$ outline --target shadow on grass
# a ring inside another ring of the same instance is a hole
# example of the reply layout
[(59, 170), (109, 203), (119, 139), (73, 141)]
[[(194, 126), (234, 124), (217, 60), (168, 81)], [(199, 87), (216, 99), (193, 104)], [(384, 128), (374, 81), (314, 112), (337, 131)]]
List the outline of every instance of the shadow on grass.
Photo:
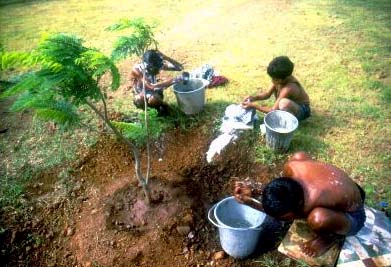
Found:
[(224, 114), (225, 110), (228, 105), (233, 104), (226, 101), (215, 101), (210, 103), (206, 103), (203, 110), (198, 113), (187, 115), (179, 108), (177, 104), (170, 104), (170, 114), (166, 118), (167, 120), (172, 122), (175, 126), (175, 127), (179, 127), (185, 130), (197, 126), (201, 123), (205, 123), (209, 125), (211, 123), (215, 123), (214, 128), (218, 127), (218, 123)]
[(327, 133), (329, 129), (336, 125), (336, 121), (332, 114), (327, 113), (319, 111), (313, 111), (311, 117), (306, 120), (300, 122), (298, 128), (294, 134), (291, 143), (290, 150), (300, 151), (304, 151), (308, 152), (313, 155), (326, 154), (330, 146), (324, 142), (325, 138), (324, 138)]

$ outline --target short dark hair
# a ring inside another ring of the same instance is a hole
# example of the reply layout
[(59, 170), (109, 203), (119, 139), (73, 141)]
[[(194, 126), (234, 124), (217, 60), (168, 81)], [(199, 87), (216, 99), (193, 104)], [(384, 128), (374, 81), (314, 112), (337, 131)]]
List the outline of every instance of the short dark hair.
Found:
[(267, 72), (271, 78), (283, 79), (291, 75), (293, 71), (294, 67), (294, 65), (292, 61), (286, 56), (280, 56), (275, 58), (269, 63), (269, 64), (267, 68)]
[(147, 50), (143, 55), (143, 62), (147, 64), (147, 68), (161, 69), (163, 65), (163, 57), (160, 52), (159, 52), (156, 50)]
[(290, 212), (296, 213), (300, 213), (302, 211), (304, 204), (304, 192), (301, 184), (294, 180), (288, 177), (280, 177), (273, 180), (265, 186), (263, 192), (262, 203), (265, 213), (273, 217), (277, 218), (286, 214)]

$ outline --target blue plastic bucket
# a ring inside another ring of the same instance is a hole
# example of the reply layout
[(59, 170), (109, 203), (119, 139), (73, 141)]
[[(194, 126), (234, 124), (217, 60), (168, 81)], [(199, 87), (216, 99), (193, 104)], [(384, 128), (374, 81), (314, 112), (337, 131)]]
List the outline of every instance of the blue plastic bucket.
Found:
[(266, 114), (264, 118), (264, 123), (266, 127), (266, 145), (275, 151), (280, 152), (286, 152), (288, 149), (294, 132), (298, 126), (298, 121), (296, 117), (292, 114), (286, 111), (279, 110), (275, 110)]
[(208, 220), (218, 228), (221, 247), (229, 255), (235, 258), (242, 259), (247, 257), (253, 253), (256, 247), (262, 229), (262, 225), (266, 217), (266, 214), (238, 202), (233, 197), (229, 197), (222, 200), (211, 208), (208, 213)]
[(203, 110), (205, 103), (205, 90), (206, 86), (210, 83), (204, 79), (196, 79), (189, 79), (189, 81), (185, 83), (180, 83), (174, 84), (173, 89), (174, 93), (176, 97), (179, 108), (186, 114), (189, 115), (198, 113)]

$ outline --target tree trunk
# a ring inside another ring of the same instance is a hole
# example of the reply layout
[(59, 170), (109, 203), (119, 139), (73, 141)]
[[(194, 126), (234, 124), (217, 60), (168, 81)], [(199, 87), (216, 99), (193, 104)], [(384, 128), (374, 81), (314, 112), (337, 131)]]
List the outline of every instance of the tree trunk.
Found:
[(141, 169), (141, 164), (139, 155), (137, 147), (130, 141), (122, 135), (115, 126), (111, 123), (109, 119), (104, 116), (93, 104), (87, 101), (86, 100), (86, 104), (91, 107), (90, 108), (94, 110), (94, 111), (105, 123), (107, 125), (111, 128), (116, 136), (122, 141), (126, 144), (127, 144), (133, 154), (135, 162), (135, 166), (136, 176), (141, 185), (145, 195), (147, 203), (149, 204), (151, 203), (151, 199), (150, 190), (148, 185), (145, 179), (142, 174)]

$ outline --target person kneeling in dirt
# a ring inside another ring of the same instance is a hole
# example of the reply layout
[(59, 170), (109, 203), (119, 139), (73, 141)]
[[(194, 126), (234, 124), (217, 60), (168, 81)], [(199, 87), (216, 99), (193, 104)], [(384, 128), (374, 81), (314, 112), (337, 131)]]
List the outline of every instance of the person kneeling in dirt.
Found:
[[(163, 90), (183, 80), (183, 76), (181, 75), (173, 78), (169, 78), (159, 82), (158, 75), (161, 70), (176, 71), (184, 70), (181, 64), (165, 55), (159, 51), (155, 50), (147, 50), (142, 57), (143, 62), (134, 66), (131, 72), (131, 81), (134, 94), (134, 103), (137, 108), (144, 109), (144, 102), (143, 83), (145, 87), (147, 106), (157, 109), (161, 113), (167, 112), (168, 105), (163, 102)], [(145, 79), (143, 79), (143, 74), (145, 74)]]
[[(355, 235), (363, 226), (366, 219), (364, 208), (365, 193), (361, 187), (348, 177), (344, 171), (332, 165), (314, 160), (307, 154), (303, 152), (296, 152), (284, 166), (283, 177), (276, 178), (261, 188), (257, 188), (245, 182), (236, 182), (234, 192), (235, 199), (241, 203), (254, 207), (279, 220), (286, 221), (291, 221), (295, 219), (305, 219), (308, 225), (317, 235), (314, 239), (303, 243), (300, 247), (306, 255), (316, 257), (322, 255), (334, 244), (346, 236)], [(262, 197), (259, 203), (250, 200), (254, 197)]]
[[(280, 56), (273, 59), (269, 64), (267, 68), (267, 74), (272, 78), (272, 83), (267, 91), (258, 94), (254, 96), (246, 96), (241, 104), (243, 108), (253, 108), (261, 112), (266, 113), (275, 110), (280, 110), (287, 111), (296, 116), (297, 120), (303, 120), (309, 117), (311, 114), (309, 97), (297, 79), (292, 74), (294, 67), (294, 65), (287, 56)], [(271, 108), (266, 106), (258, 105), (254, 101), (270, 99), (271, 95), (274, 95), (276, 100), (274, 104)]]

